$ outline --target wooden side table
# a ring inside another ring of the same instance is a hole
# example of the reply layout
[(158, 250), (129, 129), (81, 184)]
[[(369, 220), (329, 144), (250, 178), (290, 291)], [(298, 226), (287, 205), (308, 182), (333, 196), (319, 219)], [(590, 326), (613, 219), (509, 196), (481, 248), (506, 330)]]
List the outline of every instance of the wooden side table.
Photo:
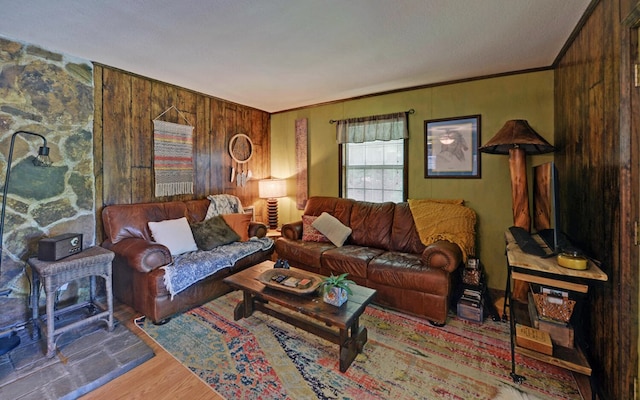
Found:
[[(268, 237), (275, 241), (279, 238), (282, 237), (282, 233), (280, 229), (269, 229), (267, 232), (266, 237)], [(275, 250), (272, 254), (272, 256), (271, 260), (275, 262), (278, 258), (277, 252)]]
[[(528, 308), (520, 303), (512, 296), (511, 287), (511, 279), (537, 284), (566, 291), (587, 294), (590, 286), (599, 281), (607, 281), (608, 277), (597, 265), (590, 260), (588, 270), (573, 270), (559, 266), (555, 257), (549, 258), (543, 258), (528, 254), (522, 251), (508, 229), (505, 233), (507, 264), (508, 270), (505, 294), (505, 301), (503, 313), (503, 319), (506, 315), (506, 309), (509, 308), (509, 315), (511, 346), (511, 376), (514, 382), (521, 383), (526, 377), (516, 374), (516, 352), (590, 377), (593, 370), (578, 343), (572, 348), (563, 347), (554, 345), (553, 354), (548, 355), (532, 350), (516, 346), (516, 323), (529, 325), (529, 317)], [(537, 234), (531, 236), (542, 246), (546, 246)]]
[[(32, 315), (34, 323), (35, 334), (38, 338), (40, 329), (44, 329), (47, 337), (47, 358), (54, 357), (56, 347), (55, 343), (56, 337), (64, 333), (97, 321), (106, 321), (109, 331), (114, 330), (113, 311), (112, 282), (112, 261), (114, 257), (114, 253), (99, 246), (94, 246), (79, 253), (57, 261), (42, 261), (34, 257), (28, 260), (32, 273)], [(66, 283), (84, 277), (90, 277), (90, 297), (88, 302), (68, 307), (58, 311), (54, 310), (56, 294), (59, 287)], [(101, 312), (95, 312), (87, 318), (77, 321), (56, 329), (54, 324), (56, 315), (75, 310), (87, 306), (92, 308), (96, 307)], [(96, 304), (96, 275), (105, 279), (107, 308)], [(39, 315), (40, 284), (42, 280), (46, 297), (46, 322), (46, 327)]]

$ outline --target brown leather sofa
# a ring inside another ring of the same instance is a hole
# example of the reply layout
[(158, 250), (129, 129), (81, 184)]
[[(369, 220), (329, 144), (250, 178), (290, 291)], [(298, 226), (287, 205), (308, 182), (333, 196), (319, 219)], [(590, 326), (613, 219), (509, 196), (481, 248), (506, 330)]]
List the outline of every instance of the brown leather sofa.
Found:
[(276, 241), (276, 251), (279, 258), (288, 260), (290, 265), (323, 275), (349, 273), (348, 278), (361, 285), (376, 289), (375, 303), (426, 318), (435, 325), (442, 325), (446, 323), (451, 296), (460, 274), (455, 272), (462, 263), (462, 252), (459, 246), (451, 242), (442, 240), (426, 246), (421, 241), (408, 203), (372, 203), (332, 197), (313, 197), (308, 200), (303, 215), (319, 216), (325, 211), (353, 230), (342, 247), (337, 247), (331, 243), (302, 240), (303, 222), (299, 221), (283, 225), (281, 238)]
[[(168, 248), (153, 241), (147, 223), (186, 217), (190, 223), (202, 221), (206, 215), (210, 201), (206, 199), (195, 200), (106, 206), (103, 210), (102, 215), (105, 237), (102, 246), (114, 252), (113, 269), (113, 289), (115, 297), (120, 301), (132, 307), (156, 323), (160, 323), (173, 315), (195, 307), (231, 291), (231, 288), (222, 282), (223, 278), (243, 269), (271, 258), (274, 247), (254, 253), (237, 261), (232, 268), (226, 268), (192, 285), (172, 298), (164, 283), (164, 271), (161, 267), (170, 263), (172, 258)], [(249, 236), (265, 237), (268, 229), (263, 223), (249, 222)]]

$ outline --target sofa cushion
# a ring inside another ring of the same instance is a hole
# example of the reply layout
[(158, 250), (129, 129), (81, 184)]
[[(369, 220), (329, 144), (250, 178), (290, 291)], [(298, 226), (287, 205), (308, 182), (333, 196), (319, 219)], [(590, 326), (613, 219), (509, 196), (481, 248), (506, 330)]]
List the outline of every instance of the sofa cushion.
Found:
[(362, 246), (373, 247), (387, 250), (390, 249), (391, 228), (393, 223), (395, 204), (391, 202), (377, 203), (358, 201), (353, 203), (349, 225), (353, 230), (349, 244), (350, 243)]
[(329, 239), (336, 247), (341, 247), (352, 232), (351, 228), (343, 224), (336, 218), (325, 212), (323, 212), (312, 224), (312, 226)]
[(415, 254), (419, 254), (423, 252), (426, 247), (421, 241), (415, 226), (413, 218), (408, 203), (405, 202), (396, 204), (394, 211), (393, 224), (391, 229), (390, 250)]
[(186, 210), (185, 203), (180, 201), (166, 202), (113, 205), (104, 208), (102, 213), (103, 223), (106, 236), (111, 242), (115, 244), (127, 238), (141, 238), (147, 240), (152, 240), (151, 233), (148, 226), (149, 220), (154, 222), (180, 218), (186, 215)]
[(238, 235), (241, 241), (245, 241), (249, 240), (249, 225), (251, 221), (251, 215), (242, 213), (236, 213), (232, 214), (223, 214), (222, 217), (225, 221)]
[(328, 238), (311, 225), (319, 217), (315, 216), (302, 215), (302, 240), (312, 242), (331, 242)]
[(308, 199), (305, 209), (303, 213), (305, 215), (320, 216), (322, 212), (326, 212), (338, 219), (345, 225), (349, 226), (351, 212), (351, 208), (355, 201), (351, 199), (347, 199), (332, 197), (320, 196), (316, 196)]
[(187, 252), (199, 250), (187, 221), (186, 216), (182, 218), (155, 222), (149, 221), (148, 225), (153, 237), (154, 241), (167, 247), (173, 256), (182, 254)]
[(425, 267), (421, 262), (420, 255), (398, 252), (386, 252), (371, 260), (368, 266), (368, 280), (380, 284), (403, 289), (414, 290), (442, 296), (448, 296), (451, 289), (450, 278), (450, 274), (442, 269)]
[(204, 199), (186, 200), (184, 203), (186, 207), (186, 212), (189, 223), (200, 222), (204, 220), (209, 206), (211, 201), (205, 198)]
[(368, 263), (384, 252), (384, 250), (374, 248), (352, 245), (346, 245), (342, 247), (330, 249), (323, 253), (321, 259), (322, 272), (337, 275), (343, 273), (348, 273), (350, 277), (358, 283), (363, 284), (368, 275)]
[(211, 250), (219, 246), (231, 243), (240, 240), (240, 236), (226, 223), (224, 218), (218, 215), (197, 223), (191, 224), (191, 229), (198, 248), (202, 250)]
[(332, 243), (318, 242), (306, 242), (299, 240), (290, 239), (283, 237), (276, 240), (276, 251), (279, 258), (289, 260), (292, 266), (306, 269), (312, 272), (318, 273), (321, 265), (321, 257), (323, 253), (336, 247)]

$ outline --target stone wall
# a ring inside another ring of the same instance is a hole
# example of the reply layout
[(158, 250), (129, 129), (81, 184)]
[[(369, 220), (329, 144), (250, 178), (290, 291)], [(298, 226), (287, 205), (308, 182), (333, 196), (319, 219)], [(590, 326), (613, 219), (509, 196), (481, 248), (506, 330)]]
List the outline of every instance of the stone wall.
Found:
[(14, 133), (21, 130), (41, 134), (46, 138), (53, 164), (50, 168), (37, 168), (30, 162), (44, 142), (36, 136), (21, 134), (16, 135), (7, 200), (3, 241), (2, 263), (0, 269), (0, 288), (13, 288), (12, 297), (24, 297), (29, 291), (24, 271), (26, 259), (37, 254), (37, 244), (39, 239), (66, 233), (82, 233), (84, 248), (95, 244), (95, 183), (93, 163), (93, 65), (88, 61), (45, 50), (36, 46), (0, 37), (0, 182), (4, 184), (11, 139)]

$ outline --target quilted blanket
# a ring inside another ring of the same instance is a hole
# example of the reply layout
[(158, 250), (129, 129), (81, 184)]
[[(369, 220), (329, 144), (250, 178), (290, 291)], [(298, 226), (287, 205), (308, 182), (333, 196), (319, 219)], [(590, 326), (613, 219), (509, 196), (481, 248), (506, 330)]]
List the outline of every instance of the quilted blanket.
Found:
[(225, 268), (229, 268), (242, 258), (259, 251), (271, 248), (274, 244), (273, 240), (267, 237), (263, 238), (252, 237), (250, 240), (243, 242), (234, 242), (230, 244), (217, 247), (209, 251), (198, 251), (185, 253), (175, 257), (172, 263), (162, 267), (165, 271), (164, 282), (173, 300), (173, 297), (193, 284)]

